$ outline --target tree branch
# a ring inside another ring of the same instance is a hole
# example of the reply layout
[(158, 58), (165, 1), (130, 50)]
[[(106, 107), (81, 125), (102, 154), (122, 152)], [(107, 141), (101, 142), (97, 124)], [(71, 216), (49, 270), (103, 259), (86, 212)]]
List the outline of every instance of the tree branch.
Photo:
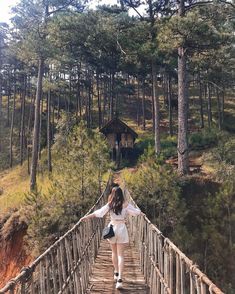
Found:
[[(201, 1), (194, 3), (191, 4), (185, 7), (185, 11), (191, 10), (191, 9), (195, 7), (202, 6), (209, 4), (211, 4), (214, 2), (211, 0), (207, 0), (209, 1)], [(219, 2), (224, 3), (230, 5), (234, 8), (235, 8), (235, 5), (232, 3), (228, 1), (224, 0), (219, 0)]]
[(117, 44), (120, 50), (121, 50), (121, 54), (122, 52), (124, 55), (128, 55), (127, 54), (122, 48), (118, 40), (118, 36), (117, 38)]
[(190, 4), (191, 5), (185, 6), (185, 11), (187, 11), (193, 9), (194, 7), (203, 6), (208, 4), (212, 4), (214, 2), (211, 0), (207, 0), (209, 1), (202, 1)]
[(235, 5), (232, 3), (225, 0), (219, 0), (220, 2), (230, 5), (234, 8), (235, 8)]
[(204, 81), (213, 85), (218, 89), (222, 91), (223, 91), (223, 88), (220, 87), (215, 83), (209, 80), (204, 80)]
[(49, 16), (58, 12), (62, 11), (69, 6), (73, 4), (75, 0), (71, 0), (66, 4), (57, 9), (50, 12), (49, 12), (47, 16)]
[(138, 14), (142, 21), (144, 18), (139, 12), (136, 8), (131, 2), (132, 1), (125, 0), (124, 1), (130, 8), (134, 9), (134, 11)]

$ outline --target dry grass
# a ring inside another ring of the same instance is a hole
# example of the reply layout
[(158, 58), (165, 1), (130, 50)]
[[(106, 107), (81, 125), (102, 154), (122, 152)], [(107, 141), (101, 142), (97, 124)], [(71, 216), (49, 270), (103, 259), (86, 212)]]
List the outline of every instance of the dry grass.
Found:
[[(0, 200), (0, 213), (3, 213), (10, 209), (17, 208), (19, 209), (23, 204), (25, 195), (29, 190), (29, 182), (30, 178), (27, 172), (27, 164), (26, 162), (21, 166), (17, 166), (11, 169), (8, 169), (0, 173), (0, 187), (1, 191)], [(43, 194), (47, 192), (50, 186), (50, 181), (46, 172), (43, 176), (39, 174), (38, 179), (38, 188), (42, 190)]]

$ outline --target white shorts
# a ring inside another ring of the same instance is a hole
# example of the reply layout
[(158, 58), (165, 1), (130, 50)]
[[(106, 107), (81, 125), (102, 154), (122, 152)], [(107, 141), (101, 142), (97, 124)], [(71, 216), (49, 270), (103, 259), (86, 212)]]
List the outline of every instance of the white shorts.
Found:
[(113, 228), (115, 236), (107, 240), (112, 244), (116, 244), (116, 243), (120, 244), (125, 243), (129, 243), (129, 237), (127, 228), (125, 223), (121, 222), (122, 223), (114, 222), (110, 222), (109, 225), (112, 224), (113, 224)]

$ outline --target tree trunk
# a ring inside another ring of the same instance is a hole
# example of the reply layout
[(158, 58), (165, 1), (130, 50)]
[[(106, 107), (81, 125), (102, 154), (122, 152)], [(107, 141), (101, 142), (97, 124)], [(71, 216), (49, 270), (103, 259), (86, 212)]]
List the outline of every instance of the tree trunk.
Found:
[(160, 153), (160, 113), (159, 102), (159, 98), (156, 92), (157, 85), (156, 72), (156, 66), (153, 60), (152, 63), (152, 89), (153, 97), (154, 111), (153, 116), (154, 114), (154, 129), (155, 147), (155, 153), (157, 157)]
[(59, 120), (60, 114), (60, 93), (58, 93), (57, 102), (57, 120)]
[(24, 156), (25, 138), (24, 136), (25, 132), (25, 98), (26, 96), (27, 78), (28, 77), (24, 76), (24, 83), (22, 96), (21, 105), (21, 117), (20, 134), (20, 161), (21, 167), (23, 164)]
[(16, 87), (15, 72), (14, 74), (14, 89), (13, 98), (12, 115), (11, 120), (10, 137), (10, 149), (9, 147), (10, 151), (10, 160), (9, 164), (12, 169), (13, 163), (13, 134), (14, 126), (15, 112), (15, 108), (16, 92)]
[(39, 137), (39, 133), (40, 113), (40, 104), (42, 93), (42, 85), (44, 66), (44, 61), (41, 57), (39, 60), (38, 76), (37, 87), (37, 89), (35, 103), (35, 111), (34, 122), (33, 137), (32, 158), (31, 166), (30, 185), (30, 190), (33, 191), (36, 189), (36, 177), (38, 161), (38, 155)]
[(81, 121), (82, 115), (81, 99), (80, 79), (80, 65), (78, 65), (77, 72), (78, 77), (77, 84), (77, 112), (76, 110), (77, 122), (78, 120), (78, 115)]
[(114, 118), (113, 117), (114, 112), (113, 114), (114, 99), (114, 72), (112, 72), (111, 76), (110, 95), (111, 93), (110, 100), (110, 119)]
[(147, 129), (146, 128), (145, 113), (145, 87), (144, 82), (143, 80), (142, 89), (142, 110), (143, 122), (142, 120), (143, 126), (143, 130)]
[(76, 119), (77, 123), (79, 120), (79, 116), (81, 119), (80, 110), (80, 88), (79, 81), (77, 81), (77, 85), (76, 98)]
[(31, 99), (29, 113), (28, 119), (27, 132), (27, 144), (26, 142), (27, 148), (27, 153), (28, 169), (28, 174), (30, 174), (30, 149), (32, 145), (32, 141), (31, 143), (32, 138), (31, 133), (31, 129), (32, 115), (34, 111), (35, 95), (35, 93), (31, 93)]
[(51, 140), (53, 143), (54, 137), (54, 133), (55, 119), (55, 105), (53, 100), (52, 107), (52, 117), (51, 132)]
[(11, 82), (10, 73), (9, 75), (8, 89), (7, 104), (7, 127), (9, 127), (10, 123), (10, 108), (11, 92)]
[(101, 128), (102, 124), (102, 117), (101, 104), (100, 89), (100, 81), (99, 74), (97, 71), (96, 75), (97, 79), (97, 88), (98, 104), (98, 117), (99, 129)]
[[(180, 175), (184, 175), (188, 173), (188, 138), (187, 133), (188, 135), (188, 105), (187, 88), (187, 84), (186, 77), (187, 79), (186, 60), (185, 47), (179, 47), (178, 50), (178, 145), (177, 149), (178, 153), (178, 172)], [(185, 7), (184, 0), (180, 0), (179, 7), (179, 16), (184, 18), (185, 12)]]
[(162, 87), (163, 93), (164, 103), (164, 107), (165, 109), (169, 98), (168, 95), (168, 78), (166, 73), (165, 72), (163, 76)]
[(224, 120), (224, 107), (225, 103), (224, 105), (225, 95), (225, 89), (223, 88), (222, 96), (221, 109), (221, 121), (223, 126)]
[(137, 78), (137, 125), (140, 126), (140, 103), (141, 105), (140, 98), (140, 84), (138, 76)]
[(68, 112), (69, 114), (71, 109), (71, 105), (72, 91), (72, 86), (71, 77), (71, 73), (72, 71), (70, 67), (69, 78), (69, 88), (68, 103)]
[(104, 88), (103, 93), (103, 120), (102, 118), (103, 124), (105, 124), (106, 117), (105, 119), (106, 111), (107, 98), (108, 94), (108, 83), (104, 78), (103, 87), (104, 87), (103, 90)]
[(200, 75), (199, 78), (199, 95), (200, 111), (200, 122), (201, 128), (204, 128), (204, 120), (203, 109), (203, 105), (202, 90), (202, 85), (200, 79)]
[(207, 104), (208, 120), (208, 127), (211, 128), (212, 117), (211, 106), (211, 88), (208, 82), (207, 87), (207, 100), (208, 104)]
[(187, 84), (186, 79), (186, 62), (185, 49), (181, 46), (178, 50), (178, 171), (180, 175), (184, 175), (188, 173), (188, 137), (187, 139), (188, 128), (187, 124), (188, 124), (188, 100), (186, 88)]
[(171, 78), (169, 74), (167, 81), (167, 92), (168, 106), (168, 110), (169, 126), (169, 132), (170, 136), (173, 136), (173, 132), (172, 115), (172, 95), (171, 82)]
[(88, 128), (90, 128), (92, 124), (92, 117), (91, 113), (92, 105), (91, 107), (92, 103), (92, 86), (91, 84), (92, 82), (89, 76), (89, 81), (88, 96)]
[(51, 106), (50, 108), (51, 102), (51, 90), (48, 91), (47, 100), (47, 161), (48, 171), (50, 172), (52, 171), (51, 156)]
[(94, 98), (93, 96), (94, 92), (93, 83), (93, 79), (92, 72), (90, 72), (90, 77), (91, 81), (90, 86), (90, 102), (89, 106), (90, 120), (90, 127), (92, 127), (93, 123), (93, 98)]
[(216, 90), (217, 104), (218, 120), (218, 127), (220, 131), (222, 128), (222, 121), (221, 108), (221, 104), (220, 99), (219, 90), (217, 87)]
[(40, 111), (39, 127), (39, 134), (38, 149), (38, 158), (41, 159), (41, 137), (42, 131), (41, 133), (42, 127), (42, 121), (43, 105), (43, 96), (41, 96)]
[(152, 104), (151, 107), (152, 105), (152, 131), (154, 135), (155, 133), (155, 104), (154, 100), (153, 87), (153, 83), (151, 89)]

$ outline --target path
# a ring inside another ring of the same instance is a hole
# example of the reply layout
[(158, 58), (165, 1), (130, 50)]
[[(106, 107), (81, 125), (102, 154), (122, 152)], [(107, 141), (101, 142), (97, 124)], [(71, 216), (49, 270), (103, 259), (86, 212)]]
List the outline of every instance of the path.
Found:
[(102, 240), (100, 249), (94, 265), (92, 270), (92, 274), (90, 280), (90, 284), (87, 293), (90, 294), (112, 294), (116, 293), (141, 294), (147, 294), (148, 292), (143, 275), (141, 273), (139, 263), (139, 256), (133, 244), (128, 245), (125, 254), (125, 267), (123, 277), (123, 290), (115, 290), (115, 284), (113, 278), (113, 268), (111, 260), (111, 250), (107, 240)]

